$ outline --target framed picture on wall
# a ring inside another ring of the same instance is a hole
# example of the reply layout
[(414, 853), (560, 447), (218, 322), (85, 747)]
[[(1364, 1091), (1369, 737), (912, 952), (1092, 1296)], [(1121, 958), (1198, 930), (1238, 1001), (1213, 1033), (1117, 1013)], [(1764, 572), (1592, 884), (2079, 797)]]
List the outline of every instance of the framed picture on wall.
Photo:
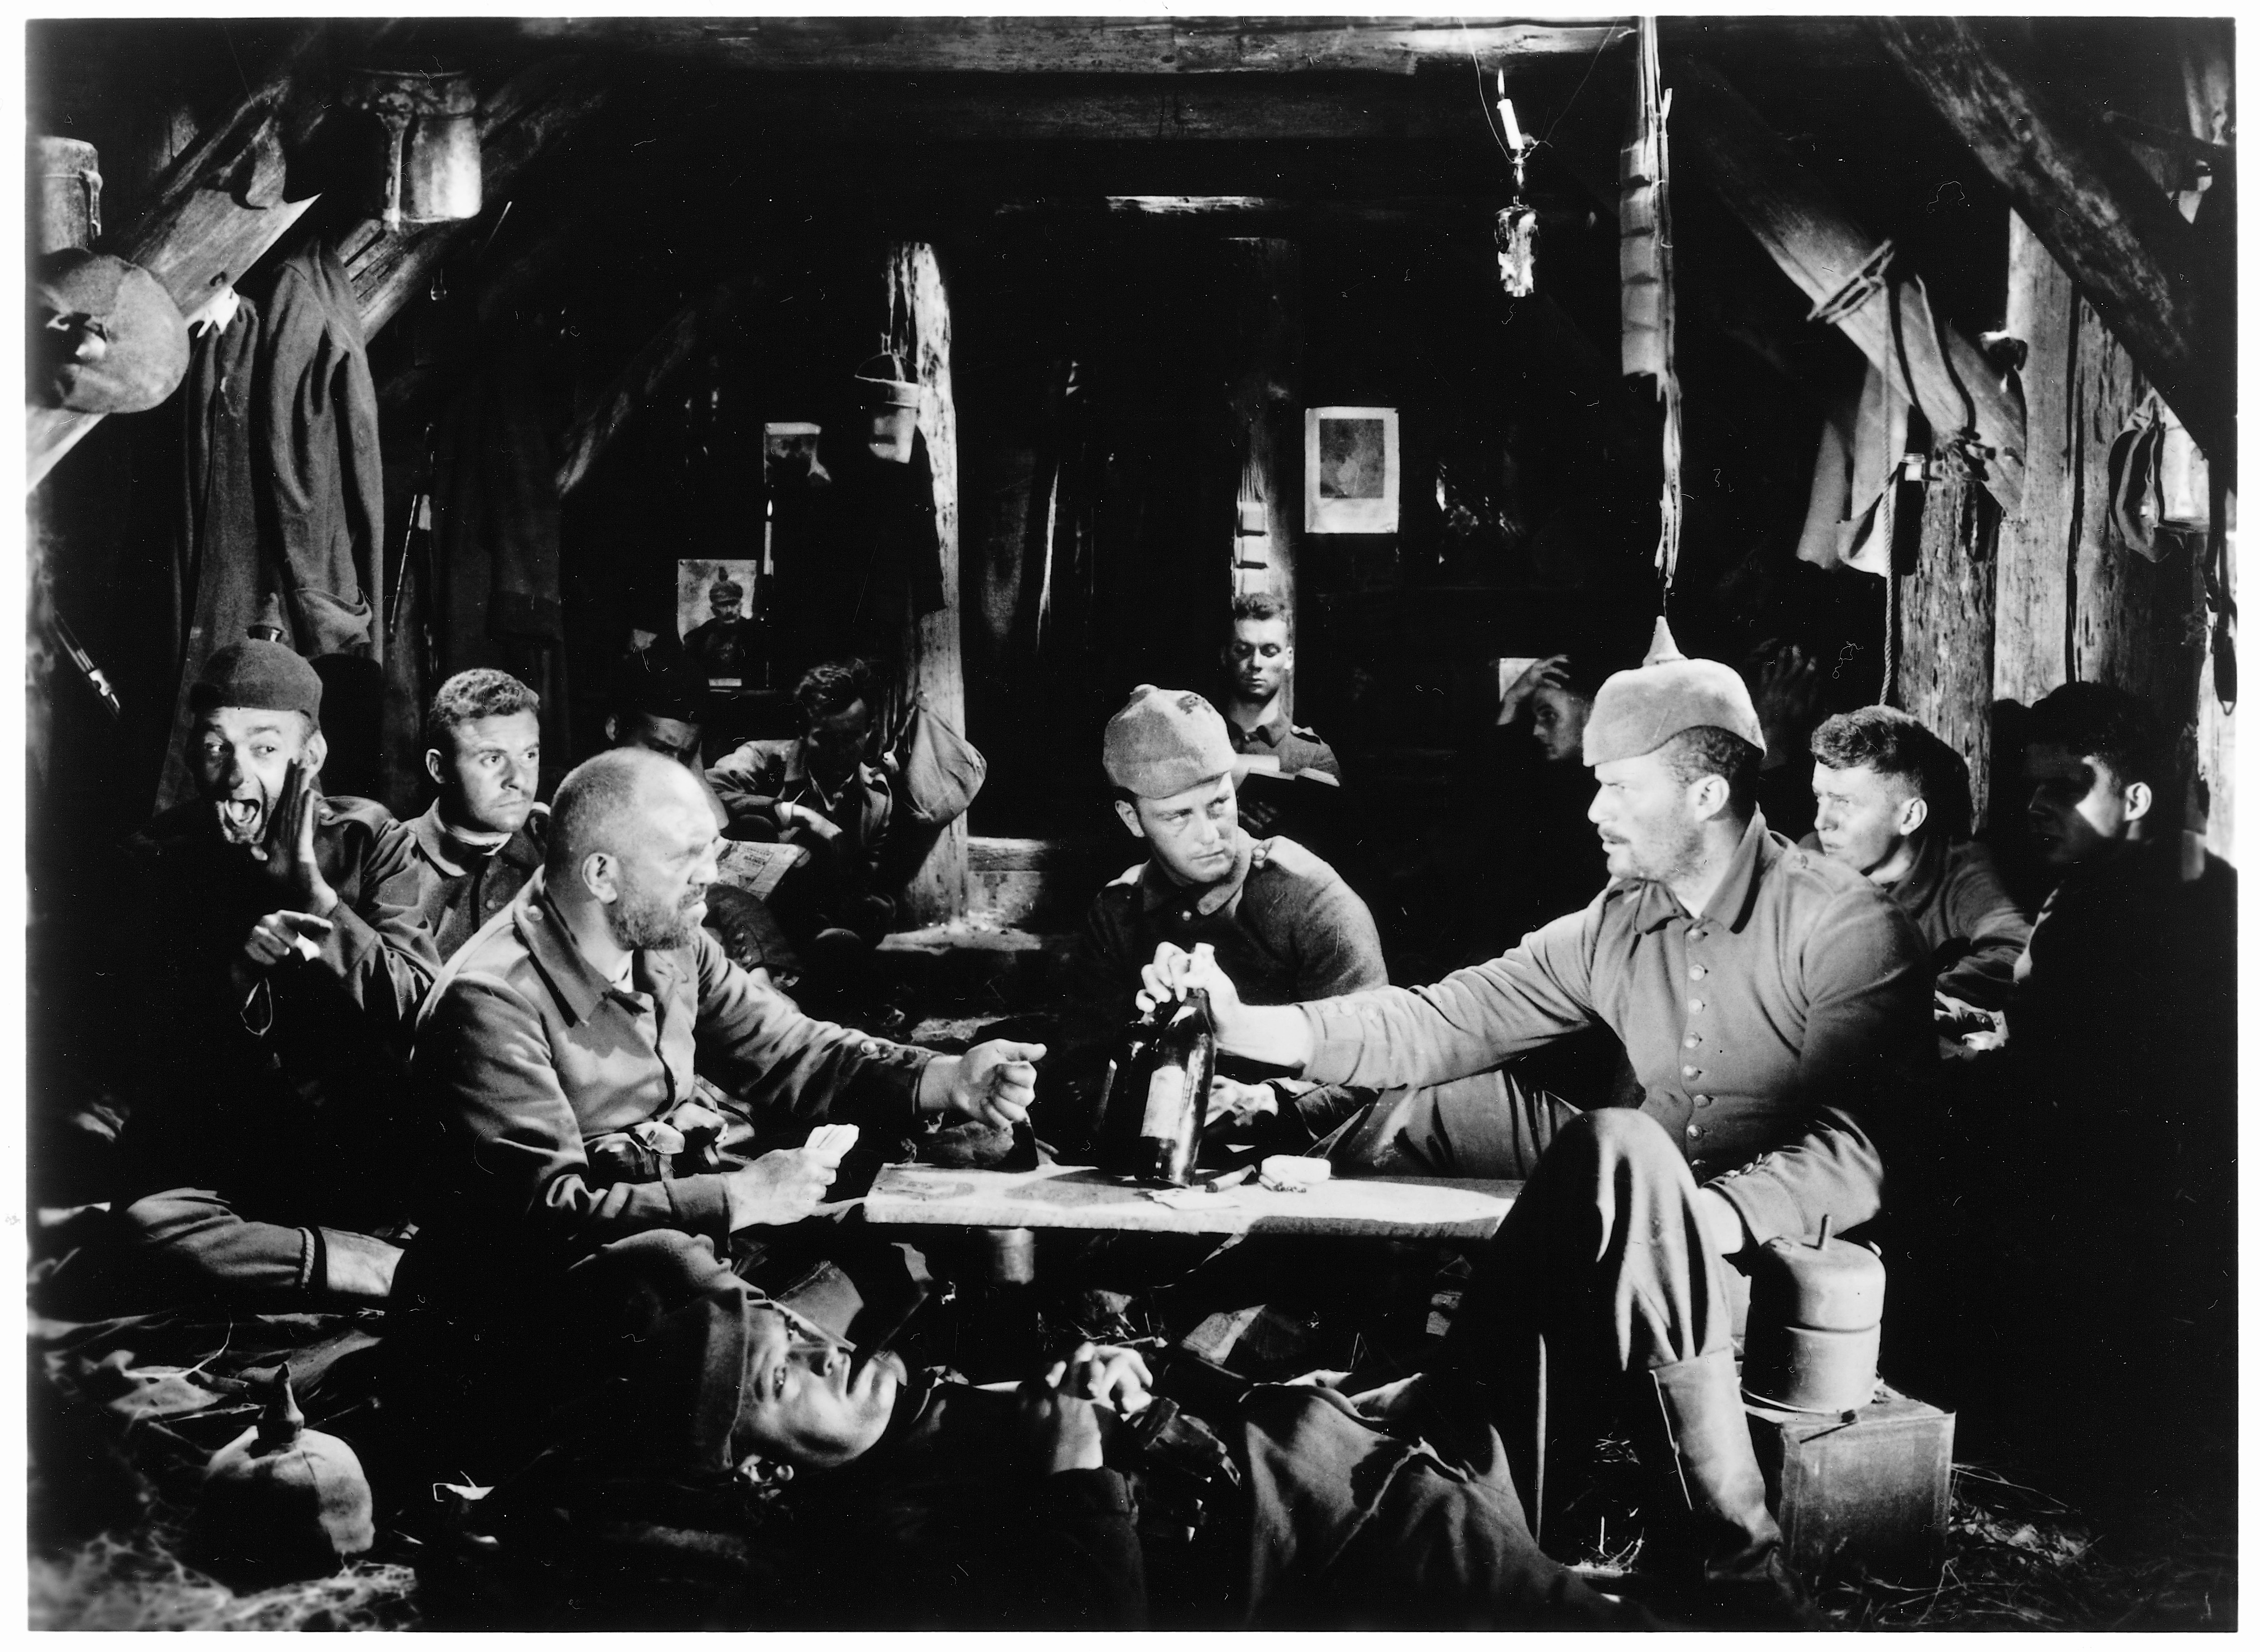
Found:
[(1390, 533), (1398, 530), (1401, 474), (1398, 409), (1388, 408), (1357, 407), (1321, 407), (1306, 409), (1305, 438), (1305, 531), (1316, 533)]
[(759, 561), (751, 559), (682, 559), (677, 561), (677, 630), (688, 658), (705, 676), (711, 687), (757, 687), (767, 665), (767, 649), (761, 624), (749, 616), (757, 587)]

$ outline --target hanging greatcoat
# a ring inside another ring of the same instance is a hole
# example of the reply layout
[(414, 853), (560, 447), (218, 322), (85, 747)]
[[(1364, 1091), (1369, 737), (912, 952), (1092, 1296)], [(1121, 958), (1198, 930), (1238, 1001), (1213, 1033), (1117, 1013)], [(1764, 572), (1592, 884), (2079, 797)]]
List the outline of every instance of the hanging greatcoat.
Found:
[(157, 801), (161, 810), (192, 794), (183, 751), (189, 729), (188, 691), (211, 652), (241, 639), (267, 594), (282, 595), (287, 641), (304, 656), (378, 653), (369, 594), (377, 588), (383, 503), (376, 401), (356, 298), (343, 267), (327, 246), (311, 242), (246, 293), (227, 327), (198, 334), (182, 398), (188, 426), (178, 574), (182, 654), (174, 729)]

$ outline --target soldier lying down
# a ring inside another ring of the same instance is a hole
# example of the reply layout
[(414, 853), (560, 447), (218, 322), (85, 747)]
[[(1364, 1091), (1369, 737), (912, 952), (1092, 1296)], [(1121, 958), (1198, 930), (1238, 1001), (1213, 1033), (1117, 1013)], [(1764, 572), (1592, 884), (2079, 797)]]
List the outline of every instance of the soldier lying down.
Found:
[(779, 1304), (762, 1302), (750, 1312), (747, 1378), (732, 1441), (740, 1475), (775, 1490), (812, 1549), (853, 1558), (854, 1591), (830, 1599), (856, 1620), (894, 1627), (1146, 1627), (1151, 1563), (1156, 1615), (1269, 1626), (1432, 1627), (1656, 1627), (1642, 1610), (1602, 1595), (1538, 1549), (1490, 1427), (1420, 1378), (1350, 1399), (1310, 1378), (1210, 1398), (1214, 1432), (1152, 1395), (1152, 1373), (1136, 1350), (1082, 1345), (1037, 1379), (986, 1388), (909, 1371), (891, 1352), (859, 1360), (852, 1348)]

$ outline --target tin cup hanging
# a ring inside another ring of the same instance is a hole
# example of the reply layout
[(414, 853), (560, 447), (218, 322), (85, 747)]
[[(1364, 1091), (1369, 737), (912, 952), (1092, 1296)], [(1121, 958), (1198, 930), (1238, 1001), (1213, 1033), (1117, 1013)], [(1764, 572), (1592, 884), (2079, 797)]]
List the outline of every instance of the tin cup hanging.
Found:
[(855, 387), (862, 404), (867, 444), (874, 457), (897, 463), (907, 463), (912, 456), (920, 402), (920, 385), (906, 377), (900, 358), (888, 352), (866, 360), (855, 372)]
[(361, 68), (347, 71), (342, 103), (369, 116), (375, 125), (371, 140), (382, 143), (383, 187), (372, 203), (381, 210), (385, 229), (476, 217), (483, 203), (477, 99), (468, 73)]

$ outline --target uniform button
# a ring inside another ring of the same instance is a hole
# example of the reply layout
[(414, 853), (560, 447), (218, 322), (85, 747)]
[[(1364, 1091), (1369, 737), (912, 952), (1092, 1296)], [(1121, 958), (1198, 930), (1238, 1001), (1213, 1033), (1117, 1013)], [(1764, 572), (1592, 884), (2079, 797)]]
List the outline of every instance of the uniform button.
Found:
[(1192, 921), (1195, 915), (1191, 910), (1188, 909), (1180, 914), (1182, 920), (1188, 922)]
[(1690, 966), (1689, 972), (1690, 978), (1698, 980), (1704, 979), (1707, 972), (1706, 967), (1699, 964), (1694, 964)]
[(1699, 1094), (1692, 1098), (1694, 1105), (1698, 1107), (1708, 1107), (1713, 1104), (1713, 1097), (1707, 1094)]
[(1692, 1137), (1699, 1137), (1705, 1134), (1704, 1127), (1698, 1124), (1691, 1124), (1687, 1127), (1687, 1134)]
[(1691, 1078), (1699, 1076), (1699, 1069), (1691, 1065), (1683, 1065), (1682, 1072), (1684, 1076)]
[(1699, 1013), (1706, 1008), (1705, 1001), (1699, 999), (1691, 1000), (1689, 1007), (1691, 1012)]
[(1689, 1162), (1691, 1168), (1699, 1168), (1706, 1163), (1706, 1159), (1700, 1156), (1694, 1156), (1690, 1158)]
[(1699, 1034), (1690, 1033), (1684, 1038), (1684, 1047), (1692, 1049), (1699, 1046), (1701, 1041)]

